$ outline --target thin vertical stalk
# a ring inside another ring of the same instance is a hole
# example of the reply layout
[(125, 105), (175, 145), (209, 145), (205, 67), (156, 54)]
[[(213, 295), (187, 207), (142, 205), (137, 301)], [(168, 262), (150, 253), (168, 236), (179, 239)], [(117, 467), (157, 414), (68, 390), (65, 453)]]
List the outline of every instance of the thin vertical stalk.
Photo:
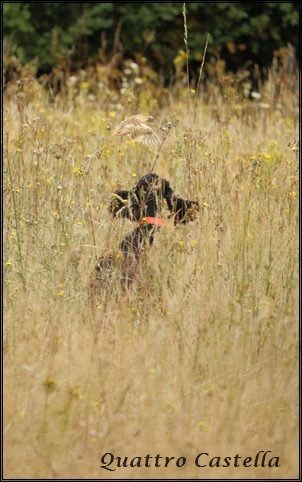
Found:
[(6, 154), (9, 180), (11, 185), (12, 198), (13, 202), (13, 208), (15, 223), (16, 234), (18, 253), (19, 258), (20, 272), (24, 291), (26, 291), (26, 282), (24, 272), (23, 260), (22, 257), (21, 238), (19, 230), (19, 225), (16, 200), (15, 193), (13, 178), (12, 174), (10, 161), (8, 149), (8, 145), (9, 137), (7, 133), (6, 140)]
[(195, 96), (194, 109), (194, 116), (195, 118), (197, 102), (199, 91), (201, 80), (203, 70), (205, 59), (208, 43), (209, 38), (209, 34), (207, 34), (205, 46), (204, 48), (202, 60), (199, 72), (199, 75), (197, 83)]
[(93, 223), (92, 213), (91, 206), (89, 191), (87, 183), (85, 176), (84, 172), (82, 175), (84, 182), (87, 197), (89, 209), (89, 216), (93, 241), (94, 246), (96, 246), (96, 240), (94, 228)]
[(187, 22), (186, 15), (186, 5), (187, 4), (183, 3), (183, 10), (182, 10), (184, 22), (184, 40), (186, 52), (186, 66), (187, 82), (188, 96), (188, 100), (190, 97), (190, 88), (189, 69), (189, 57), (188, 38)]

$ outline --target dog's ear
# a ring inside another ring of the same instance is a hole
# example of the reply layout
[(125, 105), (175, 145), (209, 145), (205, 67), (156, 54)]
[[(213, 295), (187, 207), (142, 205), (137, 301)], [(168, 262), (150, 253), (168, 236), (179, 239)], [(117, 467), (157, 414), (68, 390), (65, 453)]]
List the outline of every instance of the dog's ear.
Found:
[(110, 201), (108, 207), (108, 211), (115, 217), (127, 218), (129, 219), (131, 218), (130, 213), (130, 199), (131, 195), (129, 191), (121, 190), (113, 193)]
[(174, 197), (173, 202), (173, 212), (175, 213), (174, 220), (174, 225), (181, 224), (185, 224), (196, 219), (199, 211), (199, 205), (198, 201), (194, 201), (186, 200), (176, 197)]
[(199, 210), (199, 205), (198, 201), (185, 200), (176, 196), (168, 181), (162, 178), (162, 193), (167, 203), (169, 209), (172, 214), (174, 214), (174, 224), (184, 224), (195, 219)]
[(174, 211), (173, 206), (174, 208), (174, 199), (176, 199), (174, 192), (170, 185), (170, 184), (167, 180), (163, 179), (162, 182), (162, 193), (165, 200), (166, 200), (169, 211), (172, 212)]

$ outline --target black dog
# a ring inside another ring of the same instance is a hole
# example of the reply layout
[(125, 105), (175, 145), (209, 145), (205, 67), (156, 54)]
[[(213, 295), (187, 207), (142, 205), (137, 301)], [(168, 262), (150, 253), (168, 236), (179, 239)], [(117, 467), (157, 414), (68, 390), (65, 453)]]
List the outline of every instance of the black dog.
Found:
[[(122, 280), (128, 285), (132, 282), (139, 262), (140, 256), (145, 246), (153, 243), (155, 233), (158, 232), (163, 221), (160, 216), (165, 202), (174, 221), (174, 225), (184, 224), (196, 218), (199, 208), (199, 203), (196, 201), (185, 200), (175, 195), (168, 181), (155, 174), (147, 174), (140, 179), (136, 185), (129, 191), (122, 190), (114, 192), (109, 205), (109, 212), (115, 217), (127, 218), (140, 224), (134, 230), (125, 237), (120, 245), (120, 249), (123, 253), (122, 272)], [(101, 257), (96, 266), (96, 275), (97, 279), (101, 278), (102, 272), (112, 269), (114, 260), (110, 257)]]

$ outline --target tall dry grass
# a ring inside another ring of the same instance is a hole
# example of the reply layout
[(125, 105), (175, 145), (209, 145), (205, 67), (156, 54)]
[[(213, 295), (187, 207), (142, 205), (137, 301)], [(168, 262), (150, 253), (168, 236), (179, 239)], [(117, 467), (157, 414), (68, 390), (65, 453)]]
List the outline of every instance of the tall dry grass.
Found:
[[(180, 196), (199, 200), (202, 207), (199, 219), (189, 225), (175, 228), (168, 221), (145, 256), (141, 275), (126, 293), (113, 281), (108, 294), (101, 294), (93, 311), (88, 305), (87, 288), (97, 255), (113, 252), (118, 260), (118, 241), (134, 226), (128, 221), (111, 220), (105, 207), (112, 191), (118, 187), (130, 188), (151, 164), (155, 153), (131, 141), (117, 142), (110, 131), (129, 111), (127, 102), (101, 89), (97, 96), (88, 94), (88, 82), (82, 82), (76, 96), (71, 81), (67, 94), (49, 103), (45, 92), (34, 80), (26, 79), (8, 89), (4, 110), (5, 270), (5, 477), (84, 477), (88, 478), (141, 477), (296, 477), (298, 472), (297, 409), (297, 94), (273, 72), (262, 90), (262, 101), (242, 100), (229, 78), (208, 85), (207, 103), (201, 95), (197, 103), (194, 123), (192, 115), (194, 100), (188, 105), (186, 87), (171, 92), (160, 109), (143, 89), (136, 100), (136, 110), (152, 114), (162, 123), (176, 119), (155, 167), (158, 174), (167, 178)], [(181, 469), (130, 468), (109, 472), (99, 468), (99, 458), (105, 451), (128, 457), (149, 454), (188, 457), (187, 465)], [(215, 456), (254, 456), (258, 450), (269, 450), (281, 459), (281, 468), (195, 468), (193, 457), (203, 451)]]

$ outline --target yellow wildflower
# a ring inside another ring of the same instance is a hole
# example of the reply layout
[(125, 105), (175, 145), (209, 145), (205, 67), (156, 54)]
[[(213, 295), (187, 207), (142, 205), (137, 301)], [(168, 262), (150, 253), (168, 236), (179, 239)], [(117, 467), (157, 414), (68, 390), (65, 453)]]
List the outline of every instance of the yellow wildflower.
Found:
[(71, 172), (76, 175), (80, 175), (79, 176), (83, 175), (83, 170), (79, 167), (75, 166), (71, 168)]
[(263, 155), (263, 159), (265, 162), (269, 162), (273, 159), (272, 158), (271, 154), (267, 153), (264, 153)]
[(296, 191), (291, 191), (290, 190), (289, 195), (291, 198), (295, 198), (297, 195)]

